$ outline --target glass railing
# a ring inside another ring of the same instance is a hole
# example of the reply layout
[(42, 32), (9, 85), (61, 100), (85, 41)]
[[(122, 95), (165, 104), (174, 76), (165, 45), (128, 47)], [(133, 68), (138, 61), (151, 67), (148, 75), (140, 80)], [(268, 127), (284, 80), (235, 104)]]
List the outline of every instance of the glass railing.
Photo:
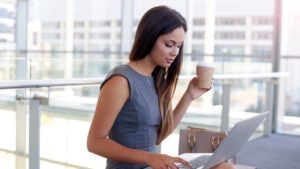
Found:
[[(22, 51), (17, 53), (14, 51), (0, 51), (0, 80), (10, 80), (21, 79), (25, 80), (30, 79), (30, 80), (65, 79), (90, 78), (95, 78), (105, 76), (114, 66), (128, 62), (128, 54), (124, 54), (99, 51), (90, 52), (86, 51), (71, 51)], [(181, 74), (186, 75), (195, 74), (195, 65), (198, 61), (205, 60), (213, 60), (215, 64), (216, 73), (232, 73), (271, 72), (272, 70), (271, 60), (270, 56), (264, 55), (260, 56), (256, 55), (252, 55), (214, 54), (201, 54), (194, 53), (190, 54), (184, 54), (184, 60)]]
[[(99, 89), (100, 79), (80, 79), (82, 80), (48, 81), (18, 81), (17, 86), (15, 83), (5, 82), (1, 84), (1, 118), (0, 129), (2, 138), (0, 142), (1, 152), (7, 160), (3, 161), (6, 168), (18, 168), (18, 166), (26, 166), (29, 162), (29, 168), (37, 168), (32, 166), (38, 165), (41, 168), (103, 168), (105, 165), (105, 159), (88, 152), (86, 148), (86, 138), (96, 101), (96, 97), (92, 96), (83, 96), (81, 91), (88, 90), (93, 90), (99, 93)], [(269, 74), (256, 78), (257, 74), (244, 74), (240, 77), (230, 74), (221, 74), (215, 77), (216, 86), (208, 95), (197, 100), (193, 103), (176, 131), (162, 143), (161, 149), (162, 153), (166, 153), (172, 155), (177, 155), (177, 150), (173, 148), (178, 144), (178, 130), (188, 125), (207, 128), (215, 130), (229, 129), (232, 125), (238, 121), (262, 111), (257, 109), (252, 109), (244, 110), (243, 106), (248, 105), (248, 103), (236, 105), (231, 96), (230, 88), (235, 88), (233, 81), (242, 81), (252, 79), (256, 79), (259, 85), (266, 83), (270, 79), (281, 77), (276, 74)], [(245, 84), (243, 90), (253, 93), (265, 93), (266, 88), (249, 86)], [(269, 128), (268, 124), (258, 128), (257, 135), (262, 135), (265, 130)], [(268, 100), (261, 94), (262, 101), (261, 105), (265, 111)], [(190, 76), (182, 76), (179, 83), (182, 84), (186, 83)], [(220, 97), (220, 98), (222, 103), (215, 101)], [(13, 85), (13, 90), (6, 86)], [(220, 96), (213, 93), (220, 92)], [(233, 107), (228, 110), (223, 108)], [(229, 98), (230, 102), (224, 102)], [(178, 92), (175, 98), (180, 95)], [(228, 118), (228, 122), (223, 120)], [(214, 103), (210, 105), (205, 103)], [(21, 86), (25, 86), (24, 90)], [(222, 89), (218, 91), (216, 89)]]
[[(0, 90), (0, 131), (1, 135), (0, 144), (1, 168), (13, 169), (18, 168), (28, 168), (29, 163), (33, 164), (29, 157), (29, 147), (33, 138), (30, 138), (30, 115), (32, 110), (29, 105), (37, 98), (47, 98), (40, 103), (40, 132), (39, 138), (40, 148), (39, 155), (41, 160), (38, 160), (40, 168), (103, 168), (105, 164), (105, 159), (90, 153), (86, 149), (86, 139), (89, 126), (94, 110), (97, 97), (99, 93), (99, 86), (104, 77), (112, 67), (127, 61), (124, 57), (117, 57), (119, 54), (110, 54), (116, 56), (111, 60), (107, 59), (108, 55), (101, 52), (82, 53), (86, 57), (79, 57), (75, 60), (75, 55), (81, 55), (81, 53), (63, 52), (55, 53), (56, 58), (50, 53), (44, 52), (49, 58), (41, 57), (41, 52), (28, 53), (30, 59), (26, 60), (17, 58), (13, 52), (2, 52), (0, 56), (1, 79)], [(260, 112), (270, 109), (273, 85), (278, 83), (278, 79), (286, 79), (291, 78), (284, 73), (271, 73), (271, 66), (269, 57), (252, 59), (247, 56), (236, 56), (231, 59), (227, 56), (215, 56), (216, 72), (212, 90), (204, 96), (194, 101), (175, 132), (162, 143), (161, 152), (177, 156), (177, 149), (173, 149), (178, 145), (178, 130), (188, 125), (216, 130), (228, 129), (238, 121)], [(206, 57), (192, 54), (185, 57), (182, 72), (174, 98), (174, 105), (186, 88), (188, 81), (195, 72), (194, 68), (198, 58)], [(16, 68), (17, 63), (25, 63), (28, 71), (28, 80), (22, 81), (14, 81), (19, 68)], [(71, 74), (66, 74), (65, 65), (66, 58), (65, 53), (72, 54)], [(271, 123), (260, 126), (256, 136), (270, 132)], [(7, 89), (3, 86), (13, 86)]]
[(290, 75), (289, 76), (289, 77), (285, 79), (285, 95), (283, 104), (284, 104), (285, 113), (281, 123), (279, 125), (278, 132), (290, 134), (293, 134), (300, 135), (300, 82), (298, 76), (300, 61), (300, 56), (282, 56), (281, 61), (281, 70), (284, 71), (288, 71)]
[[(99, 85), (102, 81), (96, 80), (88, 80), (84, 83), (76, 81), (72, 81), (72, 85), (65, 85), (68, 83), (65, 81), (63, 86), (55, 82), (51, 85), (52, 81), (48, 81), (48, 87), (17, 89), (6, 89), (0, 90), (1, 94), (1, 107), (0, 111), (1, 121), (0, 127), (1, 139), (0, 143), (1, 153), (4, 158), (1, 157), (0, 168), (25, 168), (103, 168), (104, 159), (95, 156), (87, 151), (86, 144), (87, 133), (92, 116), (96, 101), (96, 97), (90, 97), (82, 96), (82, 91), (90, 89), (99, 91)], [(19, 82), (26, 86), (26, 81)], [(43, 87), (42, 83), (36, 83)], [(31, 126), (40, 126), (39, 128)], [(8, 160), (1, 161), (6, 158)], [(41, 167), (36, 167), (37, 164)]]

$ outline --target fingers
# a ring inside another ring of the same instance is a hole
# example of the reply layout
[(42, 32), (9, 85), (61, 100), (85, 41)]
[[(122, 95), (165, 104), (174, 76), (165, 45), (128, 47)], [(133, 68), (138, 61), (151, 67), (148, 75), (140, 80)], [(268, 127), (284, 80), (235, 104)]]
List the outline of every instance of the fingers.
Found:
[(168, 168), (166, 169), (179, 169), (179, 167), (173, 162), (169, 163), (166, 167)]
[(178, 169), (179, 168), (176, 164), (176, 162), (180, 162), (176, 160), (178, 159), (174, 158), (170, 158), (166, 163), (166, 167), (165, 165), (166, 169)]
[(188, 167), (192, 167), (190, 163), (179, 157), (173, 157), (166, 155), (161, 154), (159, 155), (154, 155), (151, 161), (151, 164), (148, 165), (155, 169), (179, 169), (179, 164), (180, 164), (184, 165)]
[(187, 161), (183, 159), (178, 157), (174, 157), (174, 162), (177, 162), (182, 164), (188, 167), (192, 167), (192, 165)]
[(181, 158), (177, 157), (172, 157), (172, 158), (168, 160), (169, 161), (165, 163), (165, 165), (164, 169), (179, 169), (179, 165), (177, 164), (181, 164), (180, 163), (188, 167), (191, 167), (191, 164), (190, 163), (186, 161)]

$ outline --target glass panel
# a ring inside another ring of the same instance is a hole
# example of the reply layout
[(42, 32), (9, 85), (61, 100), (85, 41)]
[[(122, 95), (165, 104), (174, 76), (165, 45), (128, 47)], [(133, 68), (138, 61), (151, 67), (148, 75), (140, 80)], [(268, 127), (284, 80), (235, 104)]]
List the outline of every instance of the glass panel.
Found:
[(300, 85), (298, 77), (299, 68), (300, 60), (300, 56), (286, 56), (281, 59), (281, 67), (283, 71), (285, 71), (289, 72), (289, 76), (288, 77), (283, 79), (285, 86), (284, 84), (284, 89), (286, 94), (284, 99), (285, 101), (285, 113), (283, 118), (279, 119), (278, 120), (279, 126), (278, 131), (282, 133), (295, 134), (300, 135)]
[[(0, 168), (4, 168), (11, 169), (15, 168), (15, 163), (16, 157), (14, 152), (16, 151), (16, 111), (15, 113), (16, 106), (16, 102), (15, 98), (16, 92), (15, 90), (0, 90), (0, 132), (1, 136), (0, 143)], [(21, 153), (20, 156), (24, 157)], [(24, 139), (24, 144), (26, 143)], [(26, 131), (26, 127), (24, 130)]]
[[(105, 162), (104, 158), (92, 155), (86, 148), (86, 141), (91, 119), (92, 118), (99, 91), (99, 85), (90, 86), (61, 87), (49, 88), (49, 106), (43, 106), (41, 118), (41, 158), (58, 161), (70, 165), (93, 168), (102, 168)], [(43, 93), (43, 91), (35, 90), (34, 93)], [(48, 146), (50, 145), (56, 145), (54, 146)], [(46, 163), (42, 164), (46, 166)]]
[[(9, 1), (1, 1), (0, 4), (0, 81), (12, 80), (16, 80), (16, 64), (17, 62), (15, 50), (15, 30), (16, 8), (16, 1), (13, 0)], [(15, 97), (15, 90), (0, 90), (0, 132), (1, 136), (0, 143), (0, 168), (11, 168), (15, 167), (15, 163), (16, 157), (12, 154), (16, 149), (16, 128)]]
[(298, 30), (300, 21), (300, 6), (299, 1), (295, 0), (289, 0), (285, 1), (282, 1), (282, 31), (281, 46), (282, 44), (281, 54), (282, 54), (280, 67), (282, 71), (290, 72), (287, 78), (282, 79), (283, 86), (282, 89), (286, 94), (283, 99), (285, 104), (284, 108), (283, 113), (279, 115), (278, 120), (278, 131), (282, 133), (293, 134), (300, 135), (300, 83), (299, 78), (300, 50), (299, 46), (300, 40), (300, 35)]
[(15, 151), (16, 141), (16, 123), (15, 119), (16, 119), (15, 107), (14, 94), (15, 92), (12, 90), (0, 90), (0, 118), (0, 131), (1, 135), (0, 144), (0, 148), (4, 148), (9, 150), (11, 151)]

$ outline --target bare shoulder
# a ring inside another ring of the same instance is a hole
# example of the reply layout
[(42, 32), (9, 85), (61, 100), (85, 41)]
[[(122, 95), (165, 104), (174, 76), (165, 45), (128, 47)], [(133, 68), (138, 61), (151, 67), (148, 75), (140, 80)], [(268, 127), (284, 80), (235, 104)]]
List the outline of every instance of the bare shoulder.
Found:
[(123, 87), (125, 86), (123, 85), (128, 86), (128, 82), (126, 78), (123, 76), (119, 75), (115, 75), (113, 76), (107, 80), (103, 87), (116, 87), (121, 86), (119, 87), (123, 86)]
[(129, 87), (127, 79), (123, 76), (119, 75), (114, 75), (114, 76), (107, 80), (105, 84), (103, 86), (101, 90), (101, 93), (104, 94), (109, 94), (112, 98), (112, 96), (116, 95), (120, 97), (124, 96), (124, 97), (128, 98), (129, 96)]

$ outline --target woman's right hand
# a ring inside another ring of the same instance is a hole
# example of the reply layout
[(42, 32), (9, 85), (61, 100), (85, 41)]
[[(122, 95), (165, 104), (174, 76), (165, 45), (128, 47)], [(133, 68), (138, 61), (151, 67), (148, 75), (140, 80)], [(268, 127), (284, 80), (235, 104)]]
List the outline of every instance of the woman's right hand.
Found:
[[(191, 167), (191, 164), (183, 159), (179, 157), (174, 157), (163, 154), (149, 154), (149, 156), (147, 164), (153, 169), (177, 169), (180, 167), (176, 166), (180, 163), (189, 167)], [(177, 165), (176, 164), (177, 162)]]

